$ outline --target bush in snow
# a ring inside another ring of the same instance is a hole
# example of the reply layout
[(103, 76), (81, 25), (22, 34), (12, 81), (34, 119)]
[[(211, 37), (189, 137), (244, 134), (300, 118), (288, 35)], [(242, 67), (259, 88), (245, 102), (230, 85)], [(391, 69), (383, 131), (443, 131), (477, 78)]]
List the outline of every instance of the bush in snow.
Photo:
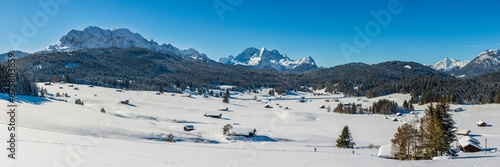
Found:
[(103, 113), (106, 113), (105, 109), (103, 108), (102, 107), (100, 111)]
[(171, 132), (165, 139), (165, 141), (170, 142), (175, 142), (174, 137)]
[(75, 102), (75, 104), (84, 105), (83, 101), (80, 99), (76, 99)]
[(226, 124), (223, 128), (223, 135), (227, 136), (228, 134), (229, 136), (230, 131), (233, 127), (229, 124)]

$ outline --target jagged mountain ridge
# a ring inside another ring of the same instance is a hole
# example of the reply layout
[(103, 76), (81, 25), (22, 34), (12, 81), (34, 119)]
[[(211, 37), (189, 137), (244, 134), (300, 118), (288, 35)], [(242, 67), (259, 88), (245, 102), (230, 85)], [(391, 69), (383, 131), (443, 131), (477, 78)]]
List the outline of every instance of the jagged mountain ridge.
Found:
[(158, 52), (171, 54), (189, 60), (208, 61), (210, 60), (204, 53), (200, 53), (196, 50), (191, 48), (189, 49), (182, 50), (170, 44), (162, 44), (160, 45), (156, 42), (152, 40), (148, 40), (138, 33), (134, 33), (129, 30), (124, 28), (109, 30), (102, 29), (94, 26), (89, 26), (82, 30), (72, 30), (62, 37), (61, 37), (60, 41), (53, 45), (49, 45), (43, 52), (67, 52), (88, 49), (111, 48), (129, 48), (134, 47), (143, 48)]
[(286, 54), (281, 54), (277, 49), (270, 50), (263, 48), (259, 49), (252, 47), (246, 49), (235, 57), (231, 55), (226, 58), (220, 58), (218, 62), (225, 64), (251, 66), (261, 69), (266, 69), (278, 71), (292, 71), (303, 72), (313, 70), (318, 68), (313, 58), (309, 56), (299, 59), (294, 60), (289, 58)]
[(457, 71), (452, 73), (453, 75), (457, 76), (461, 76), (467, 78), (471, 78), (473, 77), (482, 75), (496, 72), (500, 72), (500, 49), (492, 49), (490, 50), (486, 50), (482, 52), (474, 59), (464, 67)]

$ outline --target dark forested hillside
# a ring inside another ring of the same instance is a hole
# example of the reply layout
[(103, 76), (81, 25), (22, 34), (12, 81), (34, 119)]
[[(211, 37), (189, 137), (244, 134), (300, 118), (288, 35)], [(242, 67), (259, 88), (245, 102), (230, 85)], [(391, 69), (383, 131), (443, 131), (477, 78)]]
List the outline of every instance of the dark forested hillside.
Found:
[(202, 62), (186, 60), (181, 58), (164, 53), (159, 53), (145, 49), (135, 48), (129, 49), (100, 49), (84, 50), (72, 52), (64, 52), (32, 55), (18, 60), (18, 67), (24, 70), (27, 75), (31, 76), (38, 82), (52, 81), (55, 79), (62, 82), (67, 75), (71, 83), (101, 85), (99, 86), (127, 88), (142, 90), (156, 90), (159, 84), (173, 84), (179, 87), (184, 86), (198, 87), (205, 86), (212, 84), (228, 84), (237, 85), (246, 88), (259, 87), (263, 86), (274, 87), (280, 83), (286, 82), (290, 82), (289, 77), (283, 77), (283, 74), (274, 72), (259, 70), (247, 67), (227, 65), (213, 62)]
[(111, 48), (103, 49), (82, 50), (71, 52), (37, 54), (22, 58), (17, 61), (17, 65), (20, 70), (24, 71), (23, 75), (32, 77), (33, 81), (41, 82), (52, 81), (68, 81), (74, 83), (95, 85), (118, 88), (126, 88), (138, 90), (157, 90), (159, 86), (183, 88), (207, 88), (214, 85), (225, 84), (236, 85), (242, 90), (264, 87), (274, 87), (278, 93), (294, 90), (309, 91), (308, 87), (319, 89), (326, 88), (330, 92), (338, 91), (343, 92), (347, 96), (362, 96), (373, 97), (395, 93), (410, 93), (414, 98), (410, 101), (414, 103), (420, 102), (445, 101), (456, 103), (500, 103), (500, 84), (489, 82), (487, 77), (479, 80), (469, 79), (470, 80), (458, 79), (445, 73), (437, 71), (418, 63), (395, 61), (387, 62), (371, 65), (360, 63), (352, 63), (305, 73), (276, 72), (248, 67), (229, 65), (213, 62), (207, 62), (191, 61), (167, 54), (138, 48), (121, 49)]

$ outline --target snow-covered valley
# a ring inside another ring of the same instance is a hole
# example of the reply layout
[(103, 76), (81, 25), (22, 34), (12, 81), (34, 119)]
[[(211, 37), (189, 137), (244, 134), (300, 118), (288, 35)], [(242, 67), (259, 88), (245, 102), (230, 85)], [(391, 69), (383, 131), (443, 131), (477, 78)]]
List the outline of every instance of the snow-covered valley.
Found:
[[(400, 161), (376, 157), (379, 149), (367, 149), (369, 145), (379, 146), (389, 144), (397, 128), (403, 124), (419, 117), (426, 106), (415, 105), (417, 116), (406, 114), (398, 117), (399, 121), (395, 122), (390, 119), (384, 119), (385, 115), (368, 115), (364, 114), (352, 115), (329, 112), (318, 107), (322, 105), (334, 107), (340, 102), (331, 102), (336, 99), (343, 103), (355, 102), (367, 107), (380, 98), (395, 100), (400, 104), (410, 99), (410, 95), (396, 94), (371, 99), (361, 98), (344, 98), (341, 94), (315, 96), (309, 93), (301, 93), (280, 97), (268, 97), (263, 94), (233, 94), (229, 104), (222, 103), (222, 98), (196, 96), (185, 97), (181, 94), (164, 93), (160, 95), (149, 91), (118, 91), (114, 89), (81, 85), (58, 84), (46, 85), (39, 82), (38, 86), (45, 88), (50, 94), (65, 93), (71, 96), (48, 99), (18, 95), (17, 136), (17, 160), (8, 159), (6, 150), (0, 152), (1, 166), (239, 166), (435, 166), (497, 166), (500, 157), (498, 153), (459, 153), (458, 158), (427, 161)], [(500, 144), (500, 132), (496, 126), (500, 121), (500, 104), (492, 105), (460, 106), (451, 105), (451, 109), (461, 107), (465, 111), (452, 113), (458, 129), (468, 129), (481, 142), (481, 146), (485, 147), (483, 142), (487, 138), (488, 148), (498, 148)], [(341, 149), (335, 147), (335, 142), (345, 124), (349, 126), (357, 149)], [(241, 137), (224, 137), (222, 127), (229, 123), (235, 128), (255, 128), (257, 136), (249, 138)], [(0, 117), (0, 140), (6, 141), (8, 137), (7, 131), (8, 117), (3, 112)], [(0, 106), (6, 106), (8, 95), (0, 94)], [(475, 123), (480, 120), (492, 124), (488, 127), (477, 127)], [(163, 140), (171, 133), (175, 137), (175, 144)], [(222, 119), (205, 117), (204, 114), (222, 114)], [(194, 125), (194, 131), (183, 131), (185, 125)], [(76, 99), (81, 99), (85, 105), (73, 104)], [(308, 102), (301, 103), (297, 101), (303, 96)], [(267, 102), (273, 108), (265, 108), (263, 102)], [(130, 104), (119, 104), (125, 100), (129, 100)], [(217, 111), (222, 108), (228, 108), (228, 111)], [(260, 101), (252, 100), (256, 96)], [(100, 112), (103, 107), (106, 113)]]

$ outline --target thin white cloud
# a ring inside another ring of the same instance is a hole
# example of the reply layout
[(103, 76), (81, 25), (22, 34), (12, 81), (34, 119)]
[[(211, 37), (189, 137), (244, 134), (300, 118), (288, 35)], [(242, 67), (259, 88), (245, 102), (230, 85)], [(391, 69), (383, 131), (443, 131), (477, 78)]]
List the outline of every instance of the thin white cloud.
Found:
[(461, 47), (470, 48), (486, 48), (489, 46), (479, 45), (465, 45)]

